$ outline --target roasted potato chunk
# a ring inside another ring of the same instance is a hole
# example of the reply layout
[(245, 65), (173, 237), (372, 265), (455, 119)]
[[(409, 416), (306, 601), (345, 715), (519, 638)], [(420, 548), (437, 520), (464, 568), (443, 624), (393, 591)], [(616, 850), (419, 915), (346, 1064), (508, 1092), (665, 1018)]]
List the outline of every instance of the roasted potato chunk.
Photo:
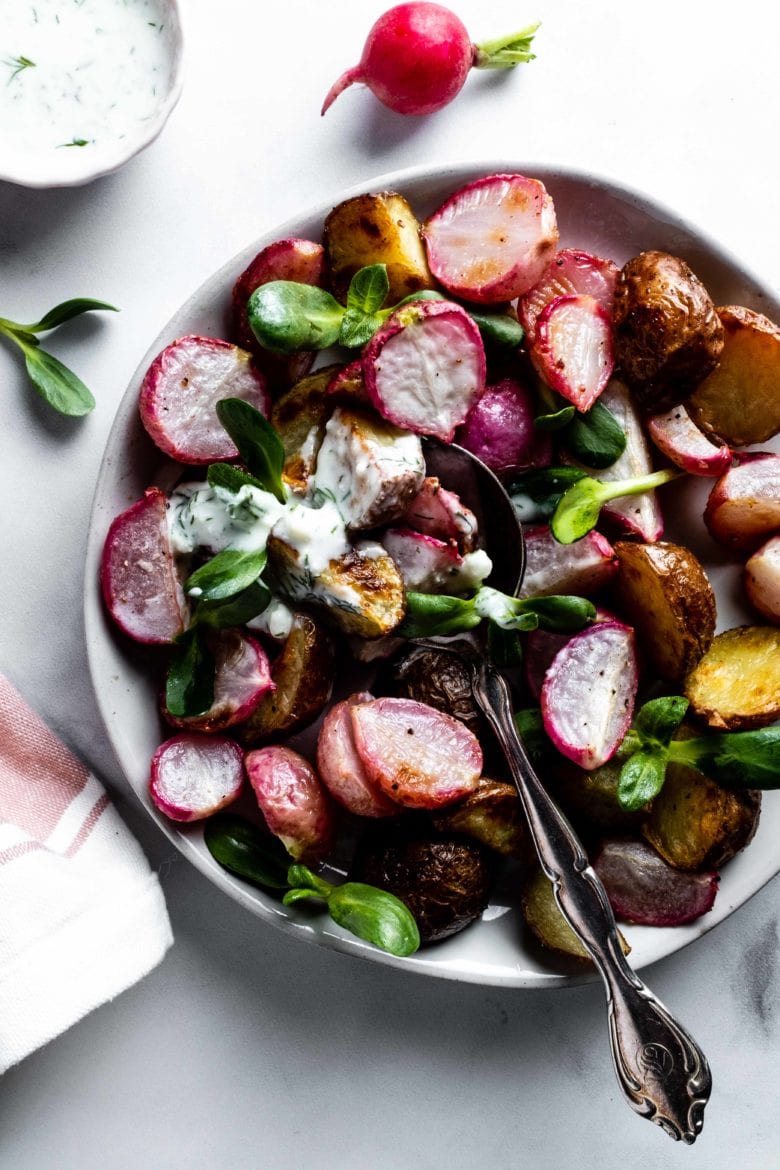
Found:
[(668, 542), (642, 543), (619, 541), (613, 546), (619, 562), (619, 571), (614, 584), (615, 600), (629, 623), (634, 626), (642, 648), (655, 672), (662, 678), (674, 682), (681, 681), (711, 644), (715, 632), (716, 608), (714, 592), (701, 564), (690, 550)]
[(624, 761), (613, 759), (588, 772), (562, 758), (544, 770), (545, 780), (554, 798), (582, 838), (586, 840), (608, 835), (636, 832), (641, 823), (643, 813), (624, 810), (618, 801), (617, 794), (619, 776)]
[(718, 634), (707, 651), (686, 677), (682, 691), (689, 700), (693, 713), (707, 722), (710, 727), (722, 730), (744, 730), (767, 726), (780, 717), (780, 628), (766, 626), (740, 626)]
[(652, 413), (665, 411), (688, 397), (696, 387), (716, 366), (723, 347), (723, 327), (710, 297), (703, 285), (683, 259), (664, 252), (648, 250), (630, 260), (621, 271), (616, 288), (613, 312), (616, 366), (621, 370), (641, 405)]
[(271, 410), (270, 421), (280, 435), (285, 451), (283, 478), (294, 491), (302, 492), (306, 490), (309, 476), (313, 473), (318, 452), (324, 436), (326, 422), (333, 405), (326, 394), (328, 385), (339, 366), (331, 365), (320, 369), (299, 381), (278, 399)]
[(312, 722), (323, 710), (331, 695), (335, 662), (333, 646), (329, 634), (308, 614), (297, 614), (290, 633), (279, 655), (272, 664), (271, 673), (275, 688), (264, 696), (247, 721), (236, 729), (243, 743), (250, 746), (288, 735)]
[(724, 331), (724, 345), (717, 368), (700, 383), (687, 401), (687, 407), (696, 424), (708, 434), (732, 447), (764, 442), (780, 431), (780, 328), (762, 314), (741, 306), (724, 306), (716, 310)]
[(337, 298), (345, 302), (350, 280), (359, 269), (370, 264), (385, 263), (390, 283), (387, 304), (395, 304), (409, 294), (434, 287), (420, 235), (420, 226), (405, 198), (396, 192), (359, 195), (336, 206), (325, 219), (324, 240), (329, 262), (332, 288)]
[[(542, 869), (537, 869), (525, 883), (521, 897), (521, 909), (526, 923), (541, 944), (546, 948), (560, 954), (591, 962), (589, 953), (566, 921), (556, 901), (552, 884)], [(619, 940), (624, 954), (629, 954), (631, 948), (619, 930)]]
[(671, 762), (667, 767), (664, 787), (655, 799), (641, 829), (642, 835), (669, 864), (684, 870), (717, 870), (750, 842), (757, 828), (761, 801), (761, 793), (752, 789), (732, 790), (724, 788), (692, 768)]
[(462, 834), (475, 840), (497, 853), (529, 864), (536, 855), (518, 793), (513, 785), (493, 780), (483, 776), (476, 790), (464, 799), (433, 814), (432, 821), (437, 830), (445, 834), (451, 833)]
[(392, 559), (379, 544), (367, 541), (360, 542), (339, 558), (332, 559), (324, 570), (315, 576), (307, 568), (298, 550), (272, 533), (267, 546), (270, 570), (280, 591), (290, 599), (322, 608), (343, 633), (371, 639), (388, 634), (400, 624), (405, 612), (405, 593), (402, 579)]

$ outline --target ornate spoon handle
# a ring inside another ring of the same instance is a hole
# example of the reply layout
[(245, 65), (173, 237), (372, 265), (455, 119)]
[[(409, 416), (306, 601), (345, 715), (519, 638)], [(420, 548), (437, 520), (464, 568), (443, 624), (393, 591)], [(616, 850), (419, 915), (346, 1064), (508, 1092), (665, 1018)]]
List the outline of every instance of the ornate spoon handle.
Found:
[(692, 1144), (702, 1128), (704, 1110), (712, 1088), (709, 1066), (698, 1045), (631, 969), (621, 949), (613, 913), (603, 887), (573, 831), (537, 777), (514, 726), (508, 685), (497, 671), (469, 656), (474, 695), (500, 741), (522, 800), (542, 867), (552, 883), (561, 911), (590, 954), (605, 984), (608, 1004), (610, 1044), (617, 1077), (628, 1103), (641, 1115), (652, 1120), (674, 1138)]

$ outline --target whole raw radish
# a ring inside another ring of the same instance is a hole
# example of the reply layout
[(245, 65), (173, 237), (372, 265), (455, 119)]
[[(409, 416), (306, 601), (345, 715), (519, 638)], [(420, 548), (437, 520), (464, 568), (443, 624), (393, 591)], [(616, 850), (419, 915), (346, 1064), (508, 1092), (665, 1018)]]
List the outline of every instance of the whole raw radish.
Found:
[(514, 378), (506, 378), (493, 385), (489, 385), (473, 407), (457, 435), (457, 442), (477, 456), (499, 477), (527, 469), (549, 466), (552, 459), (552, 435), (534, 427), (535, 399), (530, 390)]

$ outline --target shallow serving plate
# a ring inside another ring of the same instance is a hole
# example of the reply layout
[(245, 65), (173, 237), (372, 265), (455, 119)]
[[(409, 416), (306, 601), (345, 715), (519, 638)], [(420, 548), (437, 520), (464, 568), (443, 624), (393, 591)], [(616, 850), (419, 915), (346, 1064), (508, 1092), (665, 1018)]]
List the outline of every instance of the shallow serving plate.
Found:
[[(138, 417), (137, 396), (141, 378), (156, 353), (175, 338), (190, 332), (225, 337), (231, 284), (260, 248), (281, 237), (296, 236), (318, 239), (331, 201), (275, 227), (231, 260), (188, 299), (151, 344), (123, 398), (109, 438), (94, 497), (86, 565), (85, 612), (89, 661), (98, 704), (117, 757), (140, 801), (179, 850), (212, 881), (258, 917), (299, 938), (346, 953), (433, 976), (489, 985), (524, 987), (563, 986), (592, 977), (558, 965), (540, 953), (522, 930), (511, 889), (501, 887), (478, 923), (454, 937), (406, 959), (393, 958), (346, 934), (325, 918), (283, 909), (278, 901), (223, 871), (206, 852), (199, 826), (178, 826), (166, 820), (150, 803), (147, 792), (149, 760), (167, 734), (156, 707), (161, 659), (119, 635), (104, 613), (97, 584), (101, 549), (110, 521), (153, 483), (169, 484), (170, 470), (145, 434)], [(644, 249), (661, 249), (683, 256), (706, 285), (717, 304), (738, 302), (780, 319), (780, 304), (740, 263), (669, 210), (645, 196), (589, 174), (502, 160), (475, 165), (451, 165), (386, 174), (343, 193), (344, 198), (366, 191), (394, 189), (404, 193), (421, 219), (461, 184), (488, 173), (520, 172), (542, 180), (554, 199), (563, 246), (576, 246), (623, 262)], [(753, 843), (725, 868), (713, 911), (691, 925), (677, 928), (625, 927), (634, 967), (640, 968), (680, 949), (727, 917), (780, 870), (780, 793), (766, 793), (760, 826)], [(670, 487), (664, 499), (668, 538), (688, 545), (703, 560), (718, 597), (720, 630), (751, 621), (750, 615), (741, 608), (737, 569), (708, 537), (701, 518), (710, 481), (689, 479)]]

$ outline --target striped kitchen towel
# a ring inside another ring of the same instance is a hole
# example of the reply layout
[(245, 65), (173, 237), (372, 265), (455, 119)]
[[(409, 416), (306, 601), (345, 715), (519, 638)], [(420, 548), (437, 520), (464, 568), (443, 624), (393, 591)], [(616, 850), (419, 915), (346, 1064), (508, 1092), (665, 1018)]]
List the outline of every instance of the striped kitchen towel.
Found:
[(142, 977), (160, 961), (173, 940), (161, 888), (139, 847), (115, 811), (101, 785), (44, 724), (0, 674), (0, 1074)]

